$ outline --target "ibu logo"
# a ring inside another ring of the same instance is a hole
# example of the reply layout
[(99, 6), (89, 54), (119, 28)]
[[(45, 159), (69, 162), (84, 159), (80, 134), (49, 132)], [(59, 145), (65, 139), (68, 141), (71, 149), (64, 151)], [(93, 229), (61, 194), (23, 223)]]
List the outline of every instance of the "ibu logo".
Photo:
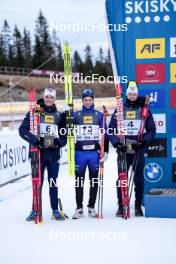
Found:
[(126, 15), (125, 22), (128, 24), (133, 22), (135, 23), (139, 23), (143, 22), (148, 23), (152, 22), (156, 23), (163, 22), (169, 22), (171, 19), (171, 13), (176, 11), (176, 1), (174, 0), (139, 0), (137, 1), (126, 1), (125, 4), (125, 11)]
[(163, 171), (160, 165), (155, 163), (150, 163), (146, 165), (144, 169), (144, 176), (146, 181), (151, 182), (157, 182), (161, 180), (163, 176)]

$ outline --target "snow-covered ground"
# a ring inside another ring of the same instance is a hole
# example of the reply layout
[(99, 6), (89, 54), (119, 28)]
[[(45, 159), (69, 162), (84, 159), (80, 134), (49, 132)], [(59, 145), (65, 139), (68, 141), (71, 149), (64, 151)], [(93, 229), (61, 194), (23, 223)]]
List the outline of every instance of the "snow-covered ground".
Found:
[(48, 182), (45, 181), (43, 192), (43, 206), (44, 224), (40, 225), (36, 225), (33, 223), (26, 223), (25, 218), (31, 209), (31, 181), (29, 177), (0, 188), (0, 263), (5, 264), (17, 264), (40, 263), (44, 264), (53, 263), (77, 263), (91, 264), (96, 263), (131, 263), (155, 264), (175, 263), (176, 220), (169, 219), (136, 218), (132, 215), (130, 220), (117, 219), (115, 216), (116, 206), (116, 194), (115, 187), (116, 175), (115, 152), (111, 150), (108, 161), (105, 164), (105, 181), (104, 204), (104, 219), (100, 220), (87, 218), (87, 212), (88, 190), (86, 187), (84, 200), (85, 208), (85, 218), (78, 220), (72, 220), (71, 217), (75, 209), (75, 203), (73, 183), (73, 179), (68, 178), (66, 174), (66, 165), (61, 165), (59, 177), (59, 182), (65, 182), (65, 186), (60, 187), (59, 195), (62, 199), (63, 204), (65, 211), (71, 218), (62, 222), (57, 222), (51, 219), (51, 212), (49, 204), (48, 186)]

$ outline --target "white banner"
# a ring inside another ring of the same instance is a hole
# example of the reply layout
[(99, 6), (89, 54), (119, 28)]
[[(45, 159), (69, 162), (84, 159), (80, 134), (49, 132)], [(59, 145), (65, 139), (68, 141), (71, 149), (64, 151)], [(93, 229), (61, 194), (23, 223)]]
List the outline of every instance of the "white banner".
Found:
[(153, 114), (154, 119), (156, 127), (156, 133), (166, 133), (166, 114)]
[(176, 156), (176, 138), (172, 138), (172, 158), (175, 158)]
[(28, 157), (29, 149), (29, 145), (27, 142), (20, 138), (17, 131), (15, 132), (7, 132), (6, 134), (2, 133), (0, 135), (0, 185), (12, 180), (19, 178), (19, 177), (27, 175), (31, 173), (31, 168), (30, 163)]

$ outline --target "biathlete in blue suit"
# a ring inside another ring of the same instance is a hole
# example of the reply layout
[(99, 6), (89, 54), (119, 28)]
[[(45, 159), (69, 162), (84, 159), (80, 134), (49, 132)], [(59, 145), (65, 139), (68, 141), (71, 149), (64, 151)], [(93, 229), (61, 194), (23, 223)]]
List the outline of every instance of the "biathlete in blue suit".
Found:
[[(102, 127), (103, 115), (102, 113), (94, 109), (94, 95), (92, 89), (86, 88), (88, 89), (83, 90), (82, 97), (83, 106), (82, 104), (82, 110), (74, 113), (75, 135), (75, 147), (76, 183), (75, 189), (76, 193), (76, 203), (77, 205), (76, 210), (73, 216), (73, 219), (77, 219), (84, 216), (83, 207), (83, 185), (85, 177), (86, 168), (88, 167), (89, 172), (90, 188), (88, 206), (88, 215), (91, 217), (96, 217), (97, 215), (95, 208), (94, 209), (95, 205), (98, 187), (98, 175), (99, 171), (100, 151), (100, 144), (101, 136), (99, 132)], [(105, 160), (108, 152), (108, 137), (105, 132)]]

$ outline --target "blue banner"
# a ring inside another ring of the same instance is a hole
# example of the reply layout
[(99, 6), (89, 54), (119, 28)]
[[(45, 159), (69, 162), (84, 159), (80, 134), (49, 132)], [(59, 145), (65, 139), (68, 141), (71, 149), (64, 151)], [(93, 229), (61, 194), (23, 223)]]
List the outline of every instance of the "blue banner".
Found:
[[(149, 149), (149, 154), (147, 158), (144, 170), (145, 186), (145, 191), (157, 187), (176, 187), (176, 26), (176, 0), (142, 0), (130, 1), (106, 0), (107, 23), (109, 30), (109, 41), (111, 52), (114, 75), (119, 77), (126, 76), (128, 80), (135, 80), (138, 82), (140, 95), (151, 95), (151, 110), (154, 116), (157, 130), (156, 140), (151, 145)], [(126, 84), (122, 83), (123, 92), (125, 95)]]

